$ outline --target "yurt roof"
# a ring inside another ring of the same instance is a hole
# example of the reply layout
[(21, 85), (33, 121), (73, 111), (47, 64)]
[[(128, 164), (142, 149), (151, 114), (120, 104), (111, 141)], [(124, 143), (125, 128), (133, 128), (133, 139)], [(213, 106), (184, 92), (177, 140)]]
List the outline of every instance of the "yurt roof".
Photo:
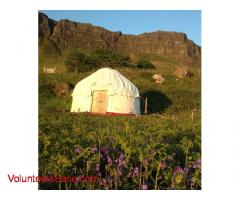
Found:
[(73, 91), (72, 96), (79, 96), (77, 95), (84, 96), (91, 96), (91, 92), (95, 90), (106, 90), (108, 91), (108, 95), (117, 95), (139, 97), (139, 92), (136, 86), (130, 81), (116, 70), (108, 68), (103, 68), (98, 70), (89, 76), (78, 82)]

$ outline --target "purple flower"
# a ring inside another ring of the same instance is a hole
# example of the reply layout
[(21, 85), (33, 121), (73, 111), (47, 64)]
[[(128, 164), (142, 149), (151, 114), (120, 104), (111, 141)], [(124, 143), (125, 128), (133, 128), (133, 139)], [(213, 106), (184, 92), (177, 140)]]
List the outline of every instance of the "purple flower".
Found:
[(175, 168), (174, 173), (176, 174), (180, 173), (184, 173), (183, 169), (179, 166)]
[(108, 183), (109, 185), (109, 179), (107, 178), (105, 179), (101, 179), (100, 184), (100, 185), (104, 187), (104, 189), (109, 189)]
[(105, 155), (105, 157), (109, 154), (110, 148), (109, 147), (102, 147), (104, 148), (100, 148), (102, 149), (100, 150), (104, 157)]
[(120, 167), (124, 167), (125, 163), (125, 160), (118, 159), (117, 161), (116, 159), (116, 161), (118, 165), (118, 167), (122, 168)]
[(103, 147), (103, 149), (102, 147), (100, 151), (105, 160), (108, 160), (107, 157), (110, 151), (110, 148), (108, 147)]
[(195, 161), (193, 165), (194, 170), (195, 169), (197, 169), (201, 168), (201, 160), (199, 159)]
[(95, 168), (98, 175), (99, 176), (101, 176), (100, 168), (99, 164), (96, 164), (96, 168)]
[(119, 157), (120, 160), (124, 160), (125, 159), (125, 155), (121, 152), (120, 156)]
[(123, 168), (125, 165), (126, 164), (125, 159), (125, 155), (122, 153), (121, 153), (118, 159), (115, 160), (116, 165), (117, 163), (118, 168)]
[(107, 184), (107, 183), (106, 179), (102, 179), (100, 183), (100, 185), (104, 186), (104, 188)]
[(128, 178), (132, 176), (132, 172), (130, 171), (129, 171), (127, 176)]
[(81, 150), (80, 147), (76, 147), (78, 148), (75, 148), (75, 152), (78, 154), (80, 154)]
[(99, 172), (100, 171), (99, 164), (97, 164), (96, 167), (96, 171)]
[(108, 154), (107, 156), (107, 160), (108, 164), (112, 165), (110, 164), (112, 164), (112, 160), (110, 156)]
[(133, 172), (135, 176), (139, 176), (139, 168), (138, 167), (134, 167), (134, 168)]
[(143, 163), (143, 167), (144, 166), (148, 165), (148, 160), (149, 159), (145, 158), (142, 163)]
[(165, 162), (161, 162), (160, 164), (160, 168), (163, 169), (165, 169), (167, 166)]
[(186, 175), (189, 173), (189, 167), (184, 167), (184, 169), (183, 170)]
[(133, 176), (133, 171), (132, 173), (133, 168), (131, 166), (130, 169), (128, 173), (127, 177), (129, 177)]
[(122, 176), (123, 174), (123, 170), (119, 168), (118, 167), (118, 172), (119, 176)]
[(142, 186), (141, 184), (141, 189), (143, 190), (147, 190), (148, 188), (147, 184), (143, 184)]

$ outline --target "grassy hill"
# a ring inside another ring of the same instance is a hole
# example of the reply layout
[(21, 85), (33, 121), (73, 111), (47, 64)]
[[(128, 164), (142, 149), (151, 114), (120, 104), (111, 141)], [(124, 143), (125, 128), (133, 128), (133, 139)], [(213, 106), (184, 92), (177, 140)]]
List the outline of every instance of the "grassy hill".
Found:
[[(162, 189), (201, 189), (201, 171), (200, 167), (201, 151), (201, 79), (198, 68), (191, 68), (194, 76), (178, 80), (171, 73), (179, 66), (175, 63), (157, 59), (153, 61), (156, 66), (156, 70), (136, 70), (124, 68), (117, 69), (138, 87), (142, 97), (148, 97), (148, 115), (134, 116), (124, 116), (112, 117), (83, 114), (74, 114), (69, 112), (71, 105), (71, 92), (62, 98), (54, 96), (52, 90), (56, 82), (62, 81), (74, 85), (94, 71), (77, 74), (64, 72), (64, 65), (61, 73), (51, 74), (43, 74), (40, 69), (39, 78), (39, 175), (58, 176), (95, 176), (99, 178), (96, 182), (82, 181), (78, 183), (40, 183), (39, 188), (44, 189)], [(163, 75), (165, 82), (161, 85), (155, 84), (150, 77), (157, 72)]]

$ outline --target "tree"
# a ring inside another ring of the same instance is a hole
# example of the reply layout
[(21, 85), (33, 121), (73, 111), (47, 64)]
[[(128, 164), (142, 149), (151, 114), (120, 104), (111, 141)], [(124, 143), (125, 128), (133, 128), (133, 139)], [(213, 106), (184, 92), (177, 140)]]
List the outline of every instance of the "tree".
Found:
[(72, 51), (67, 57), (65, 61), (66, 66), (67, 66), (69, 71), (76, 72), (74, 73), (85, 72), (91, 70), (95, 68), (98, 68), (100, 65), (98, 61), (95, 57), (86, 55), (80, 52), (76, 51)]
[(69, 71), (74, 71), (75, 75), (76, 73), (81, 71), (80, 68), (83, 65), (86, 58), (86, 55), (77, 51), (74, 51), (70, 53), (67, 57), (65, 61), (66, 66), (67, 66)]

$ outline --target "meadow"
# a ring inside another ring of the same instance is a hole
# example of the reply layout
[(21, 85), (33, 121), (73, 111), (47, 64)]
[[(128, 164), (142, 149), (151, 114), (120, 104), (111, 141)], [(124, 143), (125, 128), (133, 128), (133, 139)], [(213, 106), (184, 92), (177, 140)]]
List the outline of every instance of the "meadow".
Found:
[[(70, 113), (71, 101), (71, 90), (65, 97), (57, 97), (53, 94), (52, 90), (56, 82), (65, 82), (73, 86), (93, 71), (77, 74), (65, 72), (50, 74), (39, 73), (39, 176), (93, 176), (98, 177), (97, 181), (80, 181), (73, 183), (68, 182), (60, 183), (39, 183), (39, 189), (162, 189), (166, 190), (173, 189), (201, 189), (201, 76), (198, 68), (192, 68), (193, 76), (178, 80), (170, 73), (178, 66), (173, 63), (157, 62), (157, 70), (138, 70), (122, 68), (117, 69), (138, 87), (143, 98), (148, 97), (148, 114), (139, 116), (101, 116), (82, 113)], [(162, 85), (155, 84), (150, 77), (156, 72), (160, 72), (166, 80)]]

